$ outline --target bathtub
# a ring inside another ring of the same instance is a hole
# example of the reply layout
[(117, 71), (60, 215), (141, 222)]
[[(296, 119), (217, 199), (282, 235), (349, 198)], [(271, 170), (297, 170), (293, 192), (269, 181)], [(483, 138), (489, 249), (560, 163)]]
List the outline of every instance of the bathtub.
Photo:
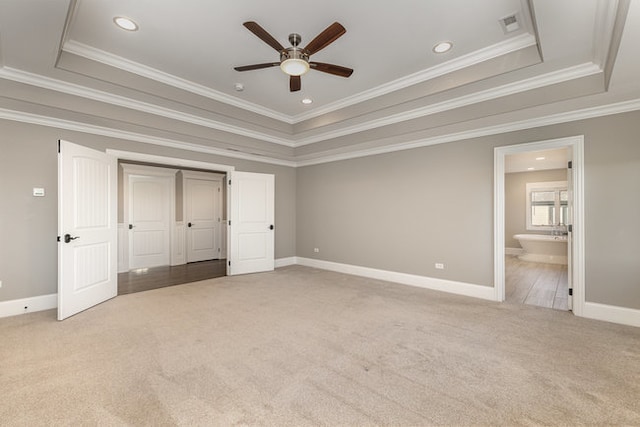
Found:
[(512, 237), (518, 240), (524, 251), (525, 252), (517, 257), (524, 261), (558, 264), (567, 264), (567, 236), (557, 236), (537, 234), (517, 234)]

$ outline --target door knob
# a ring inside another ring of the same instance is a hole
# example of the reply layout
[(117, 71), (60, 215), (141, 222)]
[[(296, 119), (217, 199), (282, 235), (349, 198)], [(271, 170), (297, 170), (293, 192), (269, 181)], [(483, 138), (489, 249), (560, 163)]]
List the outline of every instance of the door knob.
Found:
[(190, 222), (188, 223), (188, 227), (192, 227), (193, 224)]
[(73, 237), (72, 238), (70, 234), (65, 234), (64, 237), (64, 242), (66, 243), (70, 243), (71, 241), (79, 238), (79, 236)]
[(134, 228), (134, 225), (130, 224), (129, 223), (128, 227), (130, 230)]
[(270, 225), (269, 228), (271, 230), (275, 229), (274, 228), (274, 225)]

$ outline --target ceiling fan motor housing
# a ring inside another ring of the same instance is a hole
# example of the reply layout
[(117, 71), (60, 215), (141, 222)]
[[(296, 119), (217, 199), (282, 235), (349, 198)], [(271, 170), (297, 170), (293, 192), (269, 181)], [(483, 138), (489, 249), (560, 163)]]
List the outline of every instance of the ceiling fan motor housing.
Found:
[(290, 47), (280, 52), (280, 58), (281, 62), (290, 59), (298, 59), (303, 60), (307, 62), (309, 61), (309, 55), (304, 49), (300, 48), (293, 46), (295, 47)]

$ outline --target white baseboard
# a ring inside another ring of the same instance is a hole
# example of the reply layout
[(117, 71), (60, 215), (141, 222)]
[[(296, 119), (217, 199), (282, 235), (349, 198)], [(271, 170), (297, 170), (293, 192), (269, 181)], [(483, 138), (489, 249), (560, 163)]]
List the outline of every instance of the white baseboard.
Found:
[(583, 317), (638, 327), (640, 327), (640, 310), (590, 302), (585, 302), (582, 314)]
[(279, 268), (288, 266), (298, 264), (297, 259), (297, 257), (289, 257), (285, 258), (275, 259), (275, 268)]
[(493, 287), (466, 283), (409, 274), (375, 269), (371, 268), (337, 263), (326, 261), (297, 257), (297, 264), (327, 270), (382, 280), (439, 291), (489, 300), (495, 300), (495, 292)]
[(57, 294), (48, 294), (50, 295), (45, 295), (20, 299), (6, 301), (0, 302), (0, 318), (12, 316), (57, 308)]
[(524, 249), (520, 248), (511, 248), (505, 247), (505, 255), (521, 255), (525, 253)]

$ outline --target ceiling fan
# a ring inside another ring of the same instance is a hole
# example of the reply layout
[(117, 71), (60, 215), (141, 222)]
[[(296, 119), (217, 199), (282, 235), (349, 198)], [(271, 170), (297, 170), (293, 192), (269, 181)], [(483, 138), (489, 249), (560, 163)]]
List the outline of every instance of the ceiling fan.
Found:
[(290, 76), (290, 92), (301, 90), (301, 76), (311, 69), (347, 78), (353, 73), (353, 69), (332, 64), (309, 61), (309, 57), (326, 47), (344, 34), (347, 30), (336, 21), (318, 35), (304, 48), (299, 47), (301, 36), (295, 33), (289, 34), (289, 40), (291, 47), (285, 48), (273, 37), (256, 22), (250, 21), (242, 24), (251, 32), (280, 53), (280, 62), (274, 62), (235, 67), (235, 71), (246, 71), (279, 66), (284, 72)]

